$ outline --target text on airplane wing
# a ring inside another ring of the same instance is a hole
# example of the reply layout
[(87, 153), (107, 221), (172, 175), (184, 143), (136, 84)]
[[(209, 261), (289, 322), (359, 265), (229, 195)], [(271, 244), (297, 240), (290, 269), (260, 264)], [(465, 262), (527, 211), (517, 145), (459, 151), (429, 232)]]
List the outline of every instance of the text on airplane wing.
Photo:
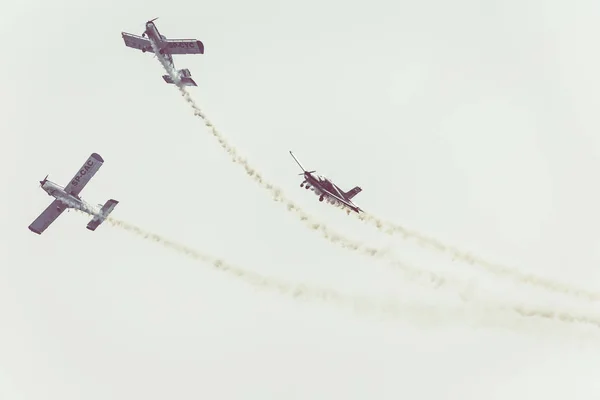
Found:
[(78, 196), (82, 190), (99, 169), (102, 165), (104, 161), (100, 155), (96, 153), (92, 153), (87, 160), (73, 178), (66, 186), (64, 190), (71, 195)]
[(166, 46), (164, 51), (171, 54), (204, 54), (204, 46), (202, 42), (198, 40), (192, 39), (169, 39), (165, 41)]
[(43, 232), (68, 208), (66, 204), (58, 200), (54, 200), (30, 225), (28, 228), (33, 232), (39, 234)]

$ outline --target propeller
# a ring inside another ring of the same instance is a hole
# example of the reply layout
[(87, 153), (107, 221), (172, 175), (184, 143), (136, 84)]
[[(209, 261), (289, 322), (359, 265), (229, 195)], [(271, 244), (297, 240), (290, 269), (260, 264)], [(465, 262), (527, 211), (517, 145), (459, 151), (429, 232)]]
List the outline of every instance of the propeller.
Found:
[(46, 177), (41, 181), (39, 181), (41, 187), (42, 185), (43, 187), (44, 183), (46, 183), (48, 176), (47, 174)]
[[(149, 23), (151, 23), (158, 19), (160, 17), (157, 17), (153, 19), (146, 22), (146, 26)], [(142, 37), (145, 37), (146, 35), (146, 28), (142, 34)]]
[(302, 173), (298, 174), (301, 175), (305, 175), (307, 173), (314, 173), (317, 171), (315, 170), (311, 171), (306, 171)]

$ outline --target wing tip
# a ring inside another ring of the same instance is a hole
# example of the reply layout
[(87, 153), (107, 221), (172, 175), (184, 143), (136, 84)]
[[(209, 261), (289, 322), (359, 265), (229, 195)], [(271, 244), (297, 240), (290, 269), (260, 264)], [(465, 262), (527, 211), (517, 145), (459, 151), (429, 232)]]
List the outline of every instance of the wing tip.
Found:
[(199, 49), (200, 54), (204, 54), (204, 45), (202, 41), (198, 40), (197, 39), (196, 43)]
[(27, 228), (31, 231), (39, 235), (41, 235), (42, 232), (32, 227), (32, 225), (31, 225)]
[(92, 153), (91, 157), (92, 157), (98, 161), (102, 163), (104, 162), (104, 160), (99, 154), (94, 152), (95, 153)]

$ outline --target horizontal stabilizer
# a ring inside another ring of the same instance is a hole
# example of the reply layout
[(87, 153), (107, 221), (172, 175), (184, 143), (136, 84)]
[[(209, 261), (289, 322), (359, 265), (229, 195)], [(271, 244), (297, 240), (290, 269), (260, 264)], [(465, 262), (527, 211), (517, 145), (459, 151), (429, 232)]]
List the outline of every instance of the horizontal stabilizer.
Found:
[[(191, 77), (191, 72), (187, 69), (182, 69), (177, 71), (178, 74), (180, 79), (181, 84), (185, 86), (198, 86), (195, 82)], [(171, 84), (175, 84), (171, 76), (167, 74), (168, 75), (163, 75), (163, 79), (168, 83)]]
[(101, 209), (99, 215), (95, 215), (91, 221), (87, 225), (87, 229), (92, 230), (90, 231), (95, 231), (98, 226), (108, 217), (118, 203), (116, 200), (110, 199), (104, 205)]
[[(185, 77), (180, 79), (181, 84), (184, 86), (198, 86), (192, 78)], [(163, 75), (163, 79), (164, 79), (166, 83), (172, 84), (176, 84), (175, 83), (170, 76), (171, 75)]]

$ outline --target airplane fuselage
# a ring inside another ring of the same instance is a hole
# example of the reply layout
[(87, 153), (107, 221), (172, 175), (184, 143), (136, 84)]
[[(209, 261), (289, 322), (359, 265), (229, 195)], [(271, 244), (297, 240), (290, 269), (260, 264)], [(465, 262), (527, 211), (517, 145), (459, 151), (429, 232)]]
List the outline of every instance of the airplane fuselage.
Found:
[(327, 190), (338, 196), (346, 200), (343, 195), (341, 190), (324, 177), (316, 176), (309, 172), (304, 173), (305, 180), (309, 185), (313, 187), (320, 192), (322, 188), (323, 189)]
[(72, 195), (66, 192), (63, 187), (55, 183), (50, 181), (43, 182), (42, 188), (48, 195), (53, 197), (62, 202), (69, 207), (78, 209), (92, 215), (96, 215), (91, 206), (80, 198)]
[(332, 195), (337, 197), (348, 203), (348, 204), (341, 203), (341, 205), (356, 212), (359, 212), (359, 208), (353, 205), (351, 201), (345, 197), (342, 190), (326, 178), (318, 175), (314, 175), (313, 173), (306, 171), (304, 174), (304, 182), (300, 185), (302, 186), (306, 185), (306, 189), (312, 189), (317, 196), (319, 196), (319, 200), (322, 201), (328, 198), (328, 201), (340, 203), (336, 198), (331, 196)]
[(165, 44), (163, 40), (167, 38), (160, 34), (155, 24), (151, 21), (146, 23), (146, 28), (144, 33), (153, 44), (158, 47), (160, 53), (168, 60), (169, 64), (174, 67), (174, 64), (172, 56), (169, 52), (164, 51)]
[(148, 22), (146, 23), (146, 27), (145, 34), (147, 35), (148, 39), (152, 41), (158, 45), (162, 42), (162, 38), (157, 28), (153, 22)]

